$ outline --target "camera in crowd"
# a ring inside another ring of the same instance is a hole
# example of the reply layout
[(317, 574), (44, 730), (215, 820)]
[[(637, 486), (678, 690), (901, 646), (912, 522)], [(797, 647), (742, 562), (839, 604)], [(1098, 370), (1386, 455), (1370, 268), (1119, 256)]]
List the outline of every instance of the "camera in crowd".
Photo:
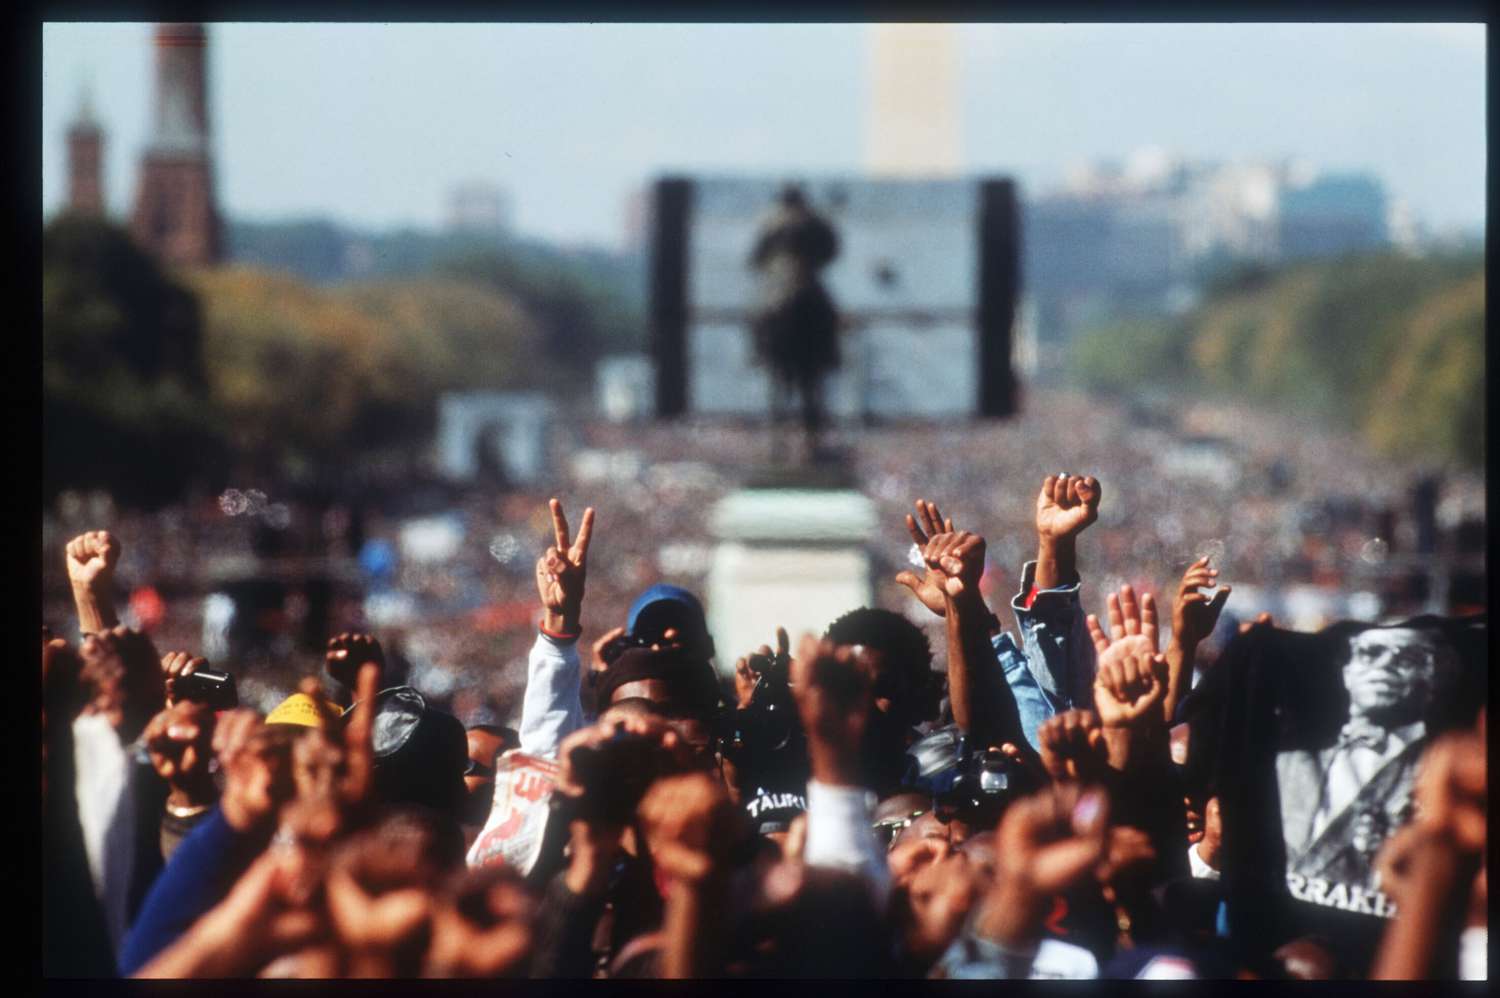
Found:
[(908, 768), (904, 784), (912, 790), (932, 797), (934, 814), (945, 823), (957, 819), (969, 824), (988, 827), (998, 822), (1011, 801), (1039, 789), (1039, 784), (1033, 776), (997, 748), (974, 748), (957, 725), (949, 725), (923, 738), (908, 749)]
[(720, 751), (739, 771), (742, 783), (805, 783), (807, 776), (807, 751), (806, 740), (789, 683), (790, 658), (779, 652), (771, 655), (751, 654), (746, 663), (758, 677), (746, 706), (725, 712), (720, 725)]
[(226, 672), (207, 669), (201, 669), (186, 675), (176, 677), (173, 682), (173, 694), (175, 699), (202, 703), (215, 710), (228, 710), (238, 707), (239, 702), (233, 676)]

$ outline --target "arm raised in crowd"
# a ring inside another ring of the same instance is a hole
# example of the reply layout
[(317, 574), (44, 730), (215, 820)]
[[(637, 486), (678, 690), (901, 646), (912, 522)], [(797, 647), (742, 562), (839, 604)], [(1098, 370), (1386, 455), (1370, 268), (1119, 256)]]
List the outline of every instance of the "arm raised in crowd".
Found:
[(891, 888), (888, 864), (872, 827), (873, 794), (864, 786), (860, 753), (872, 702), (874, 667), (853, 648), (808, 636), (803, 637), (796, 656), (791, 663), (791, 685), (808, 742), (811, 776), (807, 789), (807, 832), (804, 859), (809, 866), (829, 866), (858, 874), (865, 880), (880, 910), (884, 909)]
[(1103, 728), (1111, 767), (1123, 772), (1143, 758), (1143, 750), (1159, 741), (1164, 742), (1165, 720), (1159, 707), (1167, 691), (1167, 665), (1164, 657), (1158, 653), (1159, 630), (1154, 599), (1148, 592), (1137, 602), (1133, 588), (1125, 584), (1120, 591), (1107, 597), (1110, 631), (1106, 636), (1096, 616), (1086, 618), (1099, 658), (1094, 690), (1095, 705)]
[(77, 612), (80, 632), (84, 635), (103, 633), (117, 626), (119, 622), (114, 603), (114, 570), (120, 558), (121, 546), (108, 531), (89, 531), (74, 538), (66, 545), (65, 562)]
[(561, 502), (554, 497), (549, 503), (555, 539), (536, 563), (536, 580), (543, 611), (541, 631), (530, 655), (519, 732), (521, 750), (529, 754), (555, 758), (563, 739), (583, 726), (583, 713), (579, 692), (581, 676), (577, 640), (581, 632), (581, 615), (587, 568), (587, 554), (593, 531), (594, 509), (586, 508), (576, 538), (570, 539), (569, 527)]
[(985, 567), (986, 544), (982, 536), (964, 531), (938, 534), (930, 539), (923, 555), (929, 567), (942, 572), (948, 651), (949, 694), (956, 722), (977, 745), (1027, 744), (1014, 694), (1006, 682), (984, 682), (977, 664), (994, 660), (995, 651), (989, 640), (994, 617), (981, 595), (979, 583)]
[(641, 824), (654, 865), (669, 880), (663, 924), (662, 977), (674, 979), (722, 976), (728, 947), (726, 911), (729, 901), (726, 859), (737, 837), (740, 815), (730, 800), (721, 782), (702, 772), (660, 779), (646, 794), (639, 808)]
[(1036, 524), (1038, 535), (1038, 551), (1034, 584), (1038, 590), (1046, 590), (1078, 582), (1076, 537), (1097, 519), (1102, 489), (1097, 479), (1091, 476), (1058, 475), (1046, 477), (1037, 501)]
[(1211, 634), (1233, 587), (1224, 584), (1211, 596), (1199, 590), (1216, 585), (1218, 570), (1210, 566), (1208, 557), (1202, 557), (1190, 565), (1179, 583), (1172, 611), (1172, 631), (1166, 653), (1168, 668), (1168, 687), (1163, 703), (1163, 714), (1170, 725), (1191, 681), (1197, 646)]

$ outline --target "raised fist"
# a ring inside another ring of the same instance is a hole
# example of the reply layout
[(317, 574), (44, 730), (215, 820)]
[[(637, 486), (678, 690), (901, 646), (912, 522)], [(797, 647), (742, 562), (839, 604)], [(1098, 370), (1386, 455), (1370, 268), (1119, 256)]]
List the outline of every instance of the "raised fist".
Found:
[(1097, 519), (1102, 490), (1096, 478), (1089, 476), (1050, 475), (1045, 479), (1037, 501), (1036, 525), (1039, 536), (1056, 540), (1075, 536)]
[(720, 865), (734, 841), (739, 814), (729, 799), (722, 782), (704, 773), (691, 773), (658, 780), (648, 791), (639, 806), (639, 814), (653, 863), (667, 875), (683, 881), (696, 882), (705, 879)]
[(214, 797), (213, 781), (209, 771), (215, 727), (215, 712), (205, 704), (188, 701), (182, 701), (158, 713), (147, 725), (142, 737), (155, 771), (171, 788), (180, 804), (208, 804)]
[(65, 559), (70, 582), (77, 587), (92, 589), (107, 584), (120, 557), (121, 547), (108, 531), (89, 531), (74, 538), (67, 543)]
[(1100, 719), (1093, 711), (1073, 709), (1056, 715), (1043, 722), (1037, 730), (1041, 762), (1048, 775), (1054, 780), (1063, 781), (1093, 780), (1099, 778), (1107, 767), (1107, 751)]
[(870, 710), (875, 672), (873, 663), (856, 654), (854, 647), (837, 645), (827, 639), (819, 640), (807, 633), (802, 639), (797, 657), (791, 663), (791, 687), (808, 740), (813, 776), (821, 782), (839, 785), (858, 785), (860, 747)]
[(1144, 645), (1144, 638), (1137, 636), (1134, 641), (1128, 640), (1115, 643), (1100, 657), (1094, 688), (1096, 708), (1101, 722), (1105, 727), (1131, 727), (1148, 717), (1154, 709), (1160, 719), (1159, 705), (1167, 689), (1167, 664), (1163, 655), (1150, 653), (1136, 644)]
[(958, 598), (966, 593), (973, 595), (978, 593), (980, 579), (984, 573), (986, 546), (984, 537), (965, 531), (942, 533), (932, 537), (922, 555), (931, 570), (941, 571), (942, 576), (942, 589), (947, 597)]
[(329, 675), (347, 688), (353, 689), (361, 666), (368, 662), (376, 664), (383, 673), (385, 666), (383, 651), (377, 639), (367, 634), (346, 632), (340, 634), (328, 642), (325, 654), (325, 666)]

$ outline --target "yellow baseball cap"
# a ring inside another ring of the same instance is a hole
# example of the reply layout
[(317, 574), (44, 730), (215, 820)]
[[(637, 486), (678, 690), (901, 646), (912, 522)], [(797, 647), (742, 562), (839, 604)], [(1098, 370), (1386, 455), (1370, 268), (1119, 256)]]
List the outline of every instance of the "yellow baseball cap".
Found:
[[(297, 692), (288, 697), (272, 710), (265, 720), (265, 724), (284, 724), (318, 728), (325, 727), (324, 713), (320, 712), (314, 699), (305, 693)], [(325, 701), (325, 707), (332, 716), (337, 717), (341, 711), (338, 705), (330, 701)]]

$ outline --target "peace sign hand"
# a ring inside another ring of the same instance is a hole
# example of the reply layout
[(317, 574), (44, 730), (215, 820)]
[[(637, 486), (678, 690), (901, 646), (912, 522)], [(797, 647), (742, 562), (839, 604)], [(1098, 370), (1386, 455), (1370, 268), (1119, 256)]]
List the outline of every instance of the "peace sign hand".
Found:
[(536, 562), (536, 575), (539, 595), (544, 609), (543, 628), (556, 635), (576, 636), (580, 631), (581, 607), (584, 596), (587, 552), (591, 540), (594, 518), (593, 507), (586, 508), (576, 538), (570, 543), (569, 527), (560, 501), (554, 498), (549, 501), (556, 541)]

